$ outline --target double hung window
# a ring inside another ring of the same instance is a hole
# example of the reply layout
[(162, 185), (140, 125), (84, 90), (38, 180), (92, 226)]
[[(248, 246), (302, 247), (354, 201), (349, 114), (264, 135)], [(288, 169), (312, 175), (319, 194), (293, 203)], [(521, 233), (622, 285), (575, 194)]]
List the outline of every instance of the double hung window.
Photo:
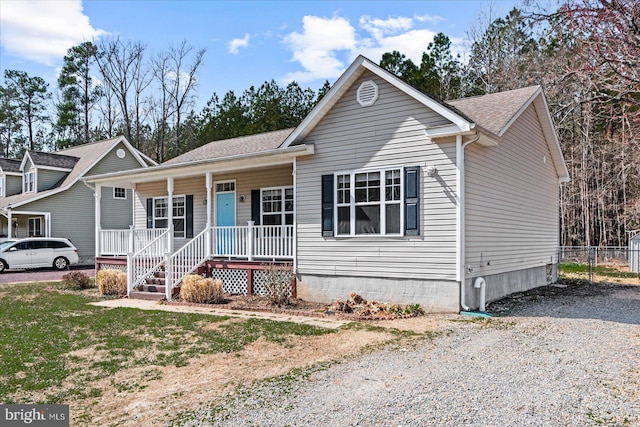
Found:
[(336, 179), (336, 184), (337, 235), (364, 235), (368, 234), (391, 235), (399, 235), (402, 229), (402, 175), (400, 169), (387, 169), (383, 170), (337, 174)]
[(399, 167), (374, 170), (343, 172), (322, 176), (322, 236), (349, 236), (372, 235), (394, 236), (419, 234), (419, 167)]
[[(185, 238), (186, 207), (185, 196), (173, 196), (173, 215), (174, 237), (177, 238)], [(169, 208), (168, 197), (162, 197), (153, 199), (153, 228), (168, 228)]]
[(280, 187), (278, 188), (264, 188), (260, 190), (261, 194), (261, 225), (293, 225), (294, 196), (292, 187)]
[(35, 172), (31, 171), (33, 172), (28, 172), (24, 174), (24, 192), (26, 193), (30, 193), (35, 192)]

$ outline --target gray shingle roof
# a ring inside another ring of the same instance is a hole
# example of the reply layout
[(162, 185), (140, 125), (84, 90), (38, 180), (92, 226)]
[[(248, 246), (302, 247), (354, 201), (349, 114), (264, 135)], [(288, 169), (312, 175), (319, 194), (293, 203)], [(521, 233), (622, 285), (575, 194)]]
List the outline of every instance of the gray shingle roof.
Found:
[(20, 173), (20, 169), (21, 161), (19, 160), (14, 159), (0, 158), (0, 168), (4, 173), (9, 172)]
[(240, 137), (230, 139), (214, 141), (165, 162), (162, 164), (178, 164), (192, 161), (212, 159), (234, 156), (259, 152), (278, 148), (291, 133), (293, 128)]
[(34, 165), (37, 166), (54, 167), (68, 169), (72, 169), (80, 158), (76, 157), (54, 153), (35, 151), (29, 150), (28, 153)]
[(540, 88), (540, 86), (531, 86), (524, 88), (502, 92), (448, 101), (445, 103), (460, 111), (481, 127), (499, 136), (504, 128), (526, 103)]
[[(111, 149), (120, 137), (114, 138), (86, 144), (58, 151), (54, 155), (72, 159), (76, 159), (71, 171), (56, 187), (65, 187), (71, 184), (78, 178), (88, 172), (93, 165), (110, 149)], [(36, 193), (23, 193), (7, 197), (0, 203), (0, 207), (27, 202), (31, 199), (36, 198), (40, 198), (49, 194), (55, 190), (47, 190)], [(45, 154), (54, 154), (52, 153), (42, 153)]]

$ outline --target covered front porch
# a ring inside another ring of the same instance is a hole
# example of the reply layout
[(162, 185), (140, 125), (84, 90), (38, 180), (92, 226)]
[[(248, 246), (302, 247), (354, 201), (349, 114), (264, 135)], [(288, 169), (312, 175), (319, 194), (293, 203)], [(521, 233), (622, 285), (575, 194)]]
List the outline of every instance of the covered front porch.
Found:
[(26, 210), (0, 209), (0, 238), (14, 238), (18, 239), (30, 237), (51, 237), (51, 212), (28, 211)]
[[(185, 276), (192, 273), (207, 274), (221, 280), (237, 294), (261, 286), (263, 263), (280, 262), (284, 268), (295, 268), (296, 251), (295, 176), (296, 155), (289, 158), (279, 158), (272, 164), (265, 159), (259, 164), (243, 162), (234, 166), (228, 164), (205, 168), (185, 165), (182, 169), (173, 170), (160, 179), (153, 169), (135, 174), (114, 174), (114, 178), (94, 180), (96, 211), (96, 268), (115, 268), (127, 272), (128, 295), (140, 290), (146, 290), (151, 286), (162, 291), (164, 298), (170, 300), (176, 295), (176, 288)], [(102, 186), (122, 187), (132, 190), (133, 224), (126, 230), (102, 227), (115, 212), (107, 212), (101, 204)], [(308, 153), (297, 148), (297, 153)]]

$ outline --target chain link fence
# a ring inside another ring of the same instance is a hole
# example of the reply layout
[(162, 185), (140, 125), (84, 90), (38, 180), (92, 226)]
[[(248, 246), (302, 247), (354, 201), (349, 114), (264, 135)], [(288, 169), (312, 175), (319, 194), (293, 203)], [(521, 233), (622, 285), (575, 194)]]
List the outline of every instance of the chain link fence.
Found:
[(601, 247), (580, 246), (558, 247), (559, 273), (566, 277), (578, 277), (585, 276), (590, 281), (606, 281), (633, 284), (640, 284), (640, 249), (632, 249), (626, 246)]

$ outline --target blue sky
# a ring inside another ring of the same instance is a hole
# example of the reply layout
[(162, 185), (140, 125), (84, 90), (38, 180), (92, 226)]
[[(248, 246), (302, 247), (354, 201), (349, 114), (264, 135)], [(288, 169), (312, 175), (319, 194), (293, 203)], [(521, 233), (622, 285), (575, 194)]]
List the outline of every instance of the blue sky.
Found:
[(398, 50), (419, 63), (421, 54), (435, 33), (442, 32), (450, 37), (457, 51), (463, 52), (470, 25), (477, 24), (480, 16), (504, 17), (518, 1), (241, 1), (78, 0), (0, 0), (0, 71), (15, 69), (45, 78), (53, 89), (66, 49), (87, 40), (95, 40), (107, 36), (118, 36), (125, 41), (139, 41), (146, 45), (148, 58), (185, 40), (194, 47), (208, 49), (199, 72), (198, 105), (203, 105), (215, 91), (220, 97), (230, 90), (239, 92), (273, 78), (282, 86), (292, 80), (315, 90), (328, 80), (332, 83), (359, 53), (378, 63), (382, 52)]

